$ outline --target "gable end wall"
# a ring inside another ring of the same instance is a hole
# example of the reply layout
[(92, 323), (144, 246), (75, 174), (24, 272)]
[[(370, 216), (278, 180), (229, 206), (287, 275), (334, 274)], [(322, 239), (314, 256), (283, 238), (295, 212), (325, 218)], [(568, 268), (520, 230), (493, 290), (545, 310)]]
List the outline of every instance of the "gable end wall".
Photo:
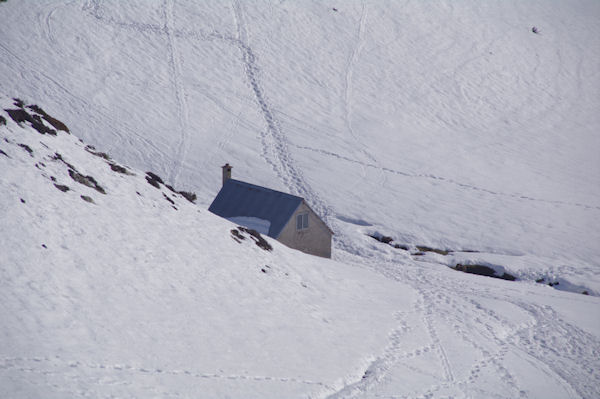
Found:
[[(306, 253), (327, 258), (331, 258), (331, 241), (332, 235), (329, 229), (323, 221), (302, 201), (277, 238), (277, 240), (291, 248), (297, 249)], [(296, 219), (297, 215), (303, 213), (308, 213), (309, 221), (309, 228), (307, 229), (298, 231), (296, 228)]]

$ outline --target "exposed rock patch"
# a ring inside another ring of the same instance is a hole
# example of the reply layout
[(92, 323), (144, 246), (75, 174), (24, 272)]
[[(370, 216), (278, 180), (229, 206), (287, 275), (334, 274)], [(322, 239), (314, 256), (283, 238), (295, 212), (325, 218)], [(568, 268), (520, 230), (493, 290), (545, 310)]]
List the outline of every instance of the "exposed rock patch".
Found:
[(244, 236), (236, 229), (232, 229), (230, 230), (232, 237), (236, 242), (241, 243), (241, 240), (245, 240), (245, 236)]
[(44, 120), (48, 122), (51, 125), (57, 130), (61, 130), (70, 133), (69, 129), (67, 127), (64, 123), (49, 115), (40, 107), (34, 104), (35, 105), (30, 105), (27, 107), (38, 114), (40, 114)]
[(169, 184), (165, 184), (163, 180), (159, 176), (152, 172), (146, 172), (146, 180), (148, 183), (156, 188), (160, 189), (160, 185), (162, 184), (174, 193), (180, 194), (190, 202), (194, 204), (197, 197), (195, 193), (182, 191), (178, 191)]
[(116, 171), (115, 172), (124, 174), (129, 175), (134, 175), (134, 174), (130, 172), (124, 167), (114, 162), (109, 162), (109, 165), (112, 171)]
[(58, 189), (63, 192), (66, 192), (70, 190), (71, 189), (67, 186), (66, 185), (54, 184), (54, 186)]
[(94, 155), (104, 159), (108, 161), (111, 159), (109, 155), (103, 152), (97, 151), (96, 150), (94, 146), (90, 145), (86, 145), (85, 148), (86, 151)]
[(84, 195), (79, 196), (85, 201), (90, 203), (94, 203), (93, 199), (91, 197)]
[(425, 252), (433, 252), (442, 255), (447, 255), (454, 251), (449, 250), (445, 250), (434, 248), (429, 247), (425, 246), (416, 246), (417, 250), (424, 253)]
[(85, 176), (73, 169), (69, 169), (69, 175), (72, 179), (81, 184), (94, 189), (102, 194), (106, 194), (105, 190), (102, 188), (92, 176)]
[(173, 205), (175, 205), (175, 202), (164, 193), (163, 192), (163, 197), (169, 202)]
[(24, 144), (18, 144), (18, 146), (22, 148), (28, 152), (30, 156), (34, 157), (33, 156), (33, 151), (28, 145)]
[(151, 172), (147, 172), (146, 175), (146, 179), (148, 183), (156, 188), (160, 189), (160, 184), (164, 184), (163, 180), (157, 175)]
[(501, 275), (496, 274), (496, 271), (492, 268), (484, 265), (480, 265), (476, 264), (470, 265), (457, 264), (453, 269), (459, 271), (471, 274), (475, 274), (485, 276), (497, 278), (510, 281), (515, 281), (516, 277), (507, 273), (504, 273)]
[(258, 246), (262, 249), (270, 252), (273, 248), (262, 236), (260, 233), (255, 230), (246, 228), (242, 226), (238, 226), (237, 229), (230, 230), (232, 237), (235, 241), (239, 243), (246, 238), (243, 233), (249, 234), (252, 239), (256, 244)]
[(56, 135), (57, 133), (55, 130), (48, 127), (42, 122), (41, 118), (37, 115), (30, 115), (23, 107), (18, 109), (5, 109), (5, 110), (11, 118), (14, 121), (19, 124), (27, 122), (37, 131), (41, 134), (45, 134)]
[(108, 164), (112, 171), (128, 175), (135, 175), (130, 172), (124, 167), (120, 165), (113, 161), (109, 155), (105, 152), (97, 151), (95, 147), (91, 145), (86, 145), (85, 150), (90, 153), (107, 161)]
[(81, 184), (94, 189), (102, 194), (106, 194), (106, 191), (98, 183), (92, 176), (87, 176), (80, 173), (77, 170), (73, 165), (63, 159), (62, 154), (56, 153), (51, 159), (60, 161), (66, 165), (69, 169), (68, 172), (70, 177), (75, 181)]
[(255, 242), (257, 246), (267, 251), (271, 251), (273, 249), (271, 245), (264, 239), (260, 233), (253, 229), (249, 229), (242, 226), (238, 226), (238, 229), (249, 234)]
[(197, 196), (195, 193), (191, 192), (182, 191), (178, 191), (179, 195), (180, 194), (190, 202), (195, 203), (196, 198), (197, 200)]
[(393, 237), (376, 234), (370, 234), (369, 236), (374, 239), (385, 244), (387, 244), (397, 249), (401, 249), (407, 251), (409, 250), (408, 246), (399, 244), (395, 244), (393, 243), (394, 239), (392, 238)]

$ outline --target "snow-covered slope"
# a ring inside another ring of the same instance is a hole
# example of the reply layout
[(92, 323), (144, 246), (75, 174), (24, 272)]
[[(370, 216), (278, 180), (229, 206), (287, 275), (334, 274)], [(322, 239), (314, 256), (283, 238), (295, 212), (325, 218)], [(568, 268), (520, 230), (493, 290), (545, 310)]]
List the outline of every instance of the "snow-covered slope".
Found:
[[(384, 350), (387, 334), (396, 326), (395, 313), (409, 310), (415, 293), (405, 286), (366, 271), (292, 251), (274, 241), (272, 251), (259, 248), (247, 233), (239, 244), (230, 232), (234, 225), (194, 205), (162, 184), (150, 185), (142, 172), (119, 168), (72, 135), (59, 131), (57, 136), (39, 134), (25, 122), (20, 127), (3, 111), (9, 125), (0, 127), (3, 141), (0, 145), (2, 212), (1, 324), (0, 393), (2, 397), (148, 396), (163, 397), (178, 393), (190, 397), (216, 397), (232, 392), (245, 397), (263, 397), (265, 391), (276, 397), (321, 395), (343, 386), (344, 379), (368, 367), (371, 356)], [(92, 188), (73, 179), (78, 174), (97, 184)], [(4, 99), (3, 108), (20, 109)]]
[[(65, 122), (76, 136), (135, 169), (135, 177), (113, 172), (103, 159), (87, 153), (72, 135), (40, 136), (30, 129), (26, 135), (8, 116), (0, 153), (3, 215), (0, 238), (6, 302), (2, 378), (14, 396), (32, 396), (55, 385), (72, 394), (154, 396), (317, 396), (598, 397), (600, 311), (600, 228), (600, 136), (600, 5), (597, 1), (407, 2), (358, 1), (335, 5), (318, 2), (126, 1), (9, 1), (0, 5), (0, 94), (36, 103)], [(204, 212), (220, 187), (220, 165), (231, 162), (235, 178), (302, 195), (335, 231), (334, 259), (347, 265), (305, 257), (278, 245), (268, 254), (246, 241), (241, 247), (228, 236), (231, 225)], [(73, 182), (62, 162), (41, 160), (62, 151), (65, 161), (94, 176), (107, 192), (106, 196)], [(324, 337), (302, 329), (316, 307), (341, 318)], [(181, 195), (148, 185), (141, 170), (152, 170), (178, 189), (197, 192), (197, 205), (188, 204)], [(510, 282), (457, 273), (448, 266), (483, 265), (518, 277)], [(262, 311), (263, 262), (282, 272), (267, 290), (278, 315), (269, 319)], [(265, 323), (282, 322), (270, 345), (257, 345)], [(297, 281), (315, 287), (314, 297), (296, 294)], [(47, 176), (61, 177), (72, 190), (60, 193)], [(72, 346), (65, 343), (82, 328), (93, 332)], [(401, 249), (375, 241), (367, 235), (390, 236)], [(38, 269), (46, 264), (61, 271), (52, 280)], [(243, 344), (238, 331), (250, 331), (248, 349), (231, 349)], [(200, 335), (176, 329), (185, 319)], [(190, 292), (197, 282), (211, 299)], [(210, 327), (194, 317), (219, 318)], [(215, 309), (189, 316), (201, 304)], [(81, 300), (92, 317), (76, 310)], [(102, 343), (115, 343), (104, 357)], [(130, 283), (109, 296), (123, 279)], [(15, 107), (7, 96), (2, 109)], [(17, 144), (29, 145), (34, 158)], [(226, 294), (231, 278), (239, 282)], [(34, 168), (41, 161), (53, 170)], [(282, 276), (300, 276), (293, 284)], [(80, 199), (89, 194), (95, 205)], [(33, 203), (24, 193), (43, 200)]]
[(164, 1), (92, 2), (45, 1), (9, 2), (2, 4), (0, 86), (7, 95), (29, 98), (60, 114), (87, 141), (138, 168), (155, 170), (170, 183), (199, 193), (198, 204), (209, 205), (219, 187), (219, 166), (229, 161), (237, 178), (302, 195), (336, 231), (337, 247), (357, 254), (353, 239), (357, 232), (379, 231), (405, 244), (425, 245), (454, 250), (468, 249), (495, 254), (480, 261), (498, 263), (525, 278), (561, 278), (599, 293), (600, 228), (599, 136), (600, 4), (595, 1), (545, 2), (354, 2), (335, 8), (317, 1), (246, 3)]

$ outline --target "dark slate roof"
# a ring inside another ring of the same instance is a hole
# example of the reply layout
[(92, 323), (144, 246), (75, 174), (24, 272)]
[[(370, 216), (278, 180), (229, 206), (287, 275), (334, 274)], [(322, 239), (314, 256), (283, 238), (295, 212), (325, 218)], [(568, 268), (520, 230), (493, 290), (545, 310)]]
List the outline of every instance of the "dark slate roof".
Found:
[(291, 217), (303, 200), (301, 197), (232, 179), (228, 179), (208, 209), (215, 214), (225, 218), (241, 216), (254, 217), (270, 221), (269, 237), (277, 238)]

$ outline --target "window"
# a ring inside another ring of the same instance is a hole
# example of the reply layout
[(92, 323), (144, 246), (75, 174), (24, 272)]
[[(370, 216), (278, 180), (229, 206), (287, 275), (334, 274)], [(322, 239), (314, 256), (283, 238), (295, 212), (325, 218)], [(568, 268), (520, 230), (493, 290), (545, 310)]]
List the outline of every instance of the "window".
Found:
[(309, 225), (308, 224), (308, 213), (297, 214), (296, 224), (297, 230), (299, 230), (308, 229)]

